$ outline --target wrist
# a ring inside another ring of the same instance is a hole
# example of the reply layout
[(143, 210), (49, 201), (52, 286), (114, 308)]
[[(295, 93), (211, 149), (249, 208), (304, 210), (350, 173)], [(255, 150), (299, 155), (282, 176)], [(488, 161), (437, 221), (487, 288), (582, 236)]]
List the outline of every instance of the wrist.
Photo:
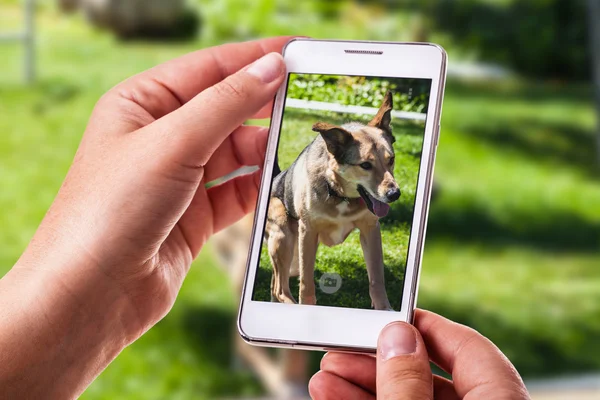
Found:
[(11, 321), (8, 326), (0, 327), (0, 352), (8, 355), (0, 365), (1, 386), (13, 391), (16, 399), (26, 393), (33, 398), (76, 398), (106, 366), (118, 355), (121, 350), (140, 335), (131, 327), (138, 326), (135, 314), (126, 296), (95, 268), (84, 265), (66, 262), (59, 264), (50, 256), (43, 265), (35, 265), (24, 257), (0, 282), (0, 320)]

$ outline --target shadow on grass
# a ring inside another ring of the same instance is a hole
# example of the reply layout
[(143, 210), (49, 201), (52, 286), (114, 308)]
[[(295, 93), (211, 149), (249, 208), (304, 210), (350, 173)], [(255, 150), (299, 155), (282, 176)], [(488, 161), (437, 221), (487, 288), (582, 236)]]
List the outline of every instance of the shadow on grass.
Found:
[(567, 85), (559, 84), (548, 84), (546, 80), (538, 83), (533, 82), (513, 84), (508, 84), (503, 81), (494, 82), (488, 81), (464, 83), (456, 80), (449, 80), (446, 86), (446, 92), (451, 97), (481, 98), (487, 100), (513, 101), (542, 102), (558, 100), (586, 104), (593, 100), (593, 91), (590, 85), (585, 84), (577, 85), (571, 83)]
[[(183, 317), (183, 329), (194, 350), (203, 361), (211, 369), (210, 386), (207, 394), (213, 396), (257, 396), (264, 393), (252, 370), (240, 367), (245, 363), (237, 358), (234, 351), (234, 341), (237, 335), (236, 324), (236, 311), (232, 309), (223, 309), (205, 306), (187, 308)], [(311, 375), (319, 370), (320, 361), (323, 355), (319, 352), (311, 352), (308, 368)], [(277, 349), (263, 349), (277, 360)]]
[(597, 339), (600, 335), (600, 327), (583, 320), (573, 321), (567, 326), (560, 326), (561, 338), (556, 338), (551, 328), (532, 325), (527, 329), (513, 325), (509, 321), (498, 316), (473, 306), (459, 306), (447, 302), (441, 298), (439, 293), (434, 294), (425, 292), (420, 295), (420, 307), (440, 314), (452, 320), (469, 326), (479, 331), (486, 336), (500, 348), (511, 360), (522, 375), (528, 378), (554, 376), (568, 373), (587, 372), (600, 369), (600, 343)]
[(496, 148), (521, 152), (530, 159), (553, 163), (561, 163), (577, 167), (584, 171), (593, 175), (598, 175), (596, 156), (596, 139), (592, 131), (575, 126), (557, 122), (544, 122), (534, 119), (521, 119), (516, 121), (504, 121), (496, 120), (489, 121), (484, 124), (476, 124), (460, 129), (464, 134), (490, 143)]
[[(574, 373), (600, 369), (600, 344), (597, 340), (600, 335), (600, 326), (581, 321), (572, 321), (569, 325), (560, 327), (561, 336), (557, 338), (553, 335), (551, 327), (531, 325), (526, 328), (520, 327), (501, 317), (473, 306), (461, 306), (450, 303), (440, 297), (439, 293), (434, 294), (425, 292), (420, 297), (420, 307), (439, 313), (452, 320), (477, 329), (495, 343), (509, 358), (525, 378), (554, 376), (566, 373)], [(209, 393), (214, 396), (227, 396), (252, 393), (257, 394), (262, 391), (250, 371), (243, 371), (232, 367), (235, 310), (227, 310), (208, 307), (191, 307), (184, 313), (183, 326), (192, 347), (211, 370)], [(308, 370), (311, 374), (317, 371), (322, 354), (314, 352), (311, 356)]]
[(459, 207), (437, 203), (432, 206), (427, 229), (427, 239), (446, 238), (461, 241), (481, 242), (487, 245), (506, 246), (524, 246), (544, 250), (551, 250), (555, 252), (568, 251), (597, 252), (600, 244), (600, 223), (589, 221), (576, 214), (551, 210), (546, 213), (539, 212), (535, 215), (523, 214), (519, 215), (513, 214), (505, 221), (501, 221), (479, 205), (466, 203)]
[[(319, 270), (315, 270), (315, 282), (317, 293), (317, 304), (321, 306), (347, 307), (349, 308), (372, 309), (371, 300), (369, 294), (369, 281), (365, 265), (354, 261), (341, 260), (337, 265), (338, 271), (345, 271), (339, 274), (342, 278), (342, 286), (336, 293), (328, 294), (321, 291), (319, 287), (319, 281), (324, 272)], [(399, 309), (402, 294), (403, 278), (393, 271), (403, 271), (405, 266), (395, 265), (385, 266), (385, 275), (386, 289), (392, 308)], [(255, 291), (252, 298), (256, 301), (270, 301), (271, 270), (259, 267), (256, 278)], [(296, 276), (290, 279), (290, 288), (293, 295), (298, 301), (299, 287), (299, 280)]]
[(390, 210), (386, 216), (380, 220), (382, 226), (382, 230), (385, 230), (387, 226), (391, 227), (404, 224), (405, 223), (412, 224), (414, 211), (414, 205), (399, 201), (392, 204)]
[(253, 377), (251, 372), (234, 367), (234, 338), (236, 334), (235, 328), (236, 324), (235, 320), (236, 314), (234, 310), (206, 306), (186, 307), (182, 320), (182, 327), (191, 346), (209, 370), (209, 374), (207, 393), (213, 396), (230, 396), (244, 394), (259, 394), (261, 390), (260, 386)]

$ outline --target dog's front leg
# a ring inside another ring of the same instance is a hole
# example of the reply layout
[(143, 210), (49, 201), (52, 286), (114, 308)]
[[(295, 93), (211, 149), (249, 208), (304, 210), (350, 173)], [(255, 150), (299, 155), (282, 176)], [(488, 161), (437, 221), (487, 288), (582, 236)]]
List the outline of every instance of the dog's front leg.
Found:
[(298, 228), (299, 235), (298, 240), (300, 276), (300, 295), (299, 293), (300, 304), (307, 304), (312, 305), (316, 304), (316, 296), (314, 278), (314, 269), (318, 243), (318, 236), (304, 221), (300, 220)]
[(369, 293), (375, 309), (380, 310), (393, 310), (388, 299), (385, 287), (383, 253), (380, 227), (379, 220), (359, 226), (360, 232), (360, 239), (366, 264), (369, 281)]

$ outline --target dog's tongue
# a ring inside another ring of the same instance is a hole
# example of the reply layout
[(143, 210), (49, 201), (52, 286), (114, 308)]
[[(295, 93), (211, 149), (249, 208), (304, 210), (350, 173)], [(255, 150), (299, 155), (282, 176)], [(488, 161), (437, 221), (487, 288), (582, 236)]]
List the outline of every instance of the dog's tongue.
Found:
[(390, 208), (389, 204), (384, 203), (375, 199), (371, 198), (371, 199), (373, 203), (373, 211), (376, 216), (381, 218), (386, 216), (388, 213)]
[(372, 203), (373, 212), (376, 216), (380, 218), (385, 217), (388, 213), (390, 208), (389, 204), (380, 201), (376, 199), (367, 192), (369, 199)]

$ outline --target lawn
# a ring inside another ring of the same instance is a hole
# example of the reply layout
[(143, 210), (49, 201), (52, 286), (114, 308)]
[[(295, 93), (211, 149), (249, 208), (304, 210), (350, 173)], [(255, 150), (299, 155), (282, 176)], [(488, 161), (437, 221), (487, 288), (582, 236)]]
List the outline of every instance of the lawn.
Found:
[[(398, 201), (394, 202), (388, 216), (381, 220), (386, 284), (386, 289), (393, 308), (399, 308), (401, 299), (403, 281), (414, 201), (425, 124), (406, 121), (393, 120), (393, 131), (396, 138), (394, 148), (396, 156), (395, 177), (400, 186), (402, 195)], [(369, 293), (368, 279), (358, 231), (354, 231), (343, 244), (333, 247), (319, 246), (316, 260), (315, 271), (318, 305), (372, 309)], [(370, 118), (362, 116), (330, 113), (316, 113), (303, 110), (287, 109), (284, 116), (279, 147), (278, 158), (282, 169), (288, 168), (305, 147), (315, 138), (316, 133), (311, 130), (313, 124), (320, 121), (340, 125), (350, 121), (367, 123)], [(272, 268), (265, 245), (263, 245), (259, 270), (255, 287), (254, 298), (260, 301), (270, 301), (270, 285)], [(328, 295), (320, 293), (318, 282), (322, 273), (338, 273), (342, 278), (343, 285), (338, 292)], [(293, 277), (290, 281), (294, 297), (298, 296), (298, 279)]]
[[(475, 327), (493, 339), (526, 377), (555, 375), (600, 369), (600, 184), (594, 166), (594, 118), (590, 91), (585, 87), (522, 82), (511, 85), (487, 83), (483, 85), (450, 84), (447, 91), (435, 174), (440, 190), (431, 208), (418, 304)], [(168, 59), (206, 45), (209, 41), (180, 44), (118, 44), (108, 35), (91, 30), (78, 18), (65, 18), (46, 10), (39, 18), (39, 81), (30, 88), (19, 83), (20, 49), (15, 45), (0, 45), (0, 276), (15, 263), (48, 208), (69, 166), (93, 106), (103, 92), (126, 77)], [(231, 369), (230, 334), (236, 309), (227, 280), (207, 248), (194, 264), (172, 312), (150, 332), (130, 347), (96, 380), (82, 398), (90, 400), (119, 398), (140, 399), (165, 399), (213, 398), (226, 395), (259, 393), (260, 388), (247, 371)], [(0, 26), (15, 19), (16, 10), (0, 11)]]
[(484, 87), (452, 85), (448, 88), (436, 169), (440, 192), (430, 212), (419, 305), (431, 309), (480, 329), (500, 346), (525, 376), (561, 374), (600, 369), (600, 266), (600, 185), (594, 163), (594, 120), (589, 91), (582, 87), (525, 85), (501, 86), (488, 84)]

